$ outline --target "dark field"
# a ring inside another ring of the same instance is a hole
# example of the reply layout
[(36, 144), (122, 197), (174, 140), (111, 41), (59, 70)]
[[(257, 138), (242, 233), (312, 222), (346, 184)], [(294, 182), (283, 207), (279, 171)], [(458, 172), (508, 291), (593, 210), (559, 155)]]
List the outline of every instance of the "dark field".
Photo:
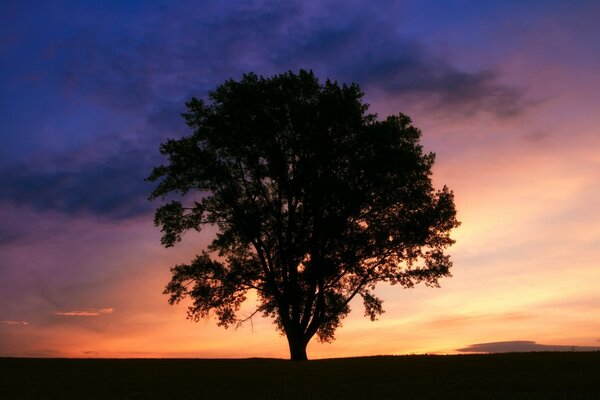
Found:
[(29, 359), (0, 358), (0, 399), (270, 399), (600, 399), (600, 352), (588, 353), (521, 353), (484, 355), (375, 357), (321, 360), (302, 362), (266, 359), (225, 360), (181, 359)]

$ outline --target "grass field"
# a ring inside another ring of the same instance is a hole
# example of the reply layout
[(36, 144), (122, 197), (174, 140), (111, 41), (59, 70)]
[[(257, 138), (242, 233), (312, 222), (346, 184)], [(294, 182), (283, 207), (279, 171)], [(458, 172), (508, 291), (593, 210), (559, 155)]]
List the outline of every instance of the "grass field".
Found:
[(34, 359), (0, 358), (0, 399), (348, 399), (600, 399), (600, 352), (586, 353), (524, 353), (477, 355), (433, 356), (390, 356), (320, 360), (301, 362), (267, 359), (221, 360), (189, 359)]

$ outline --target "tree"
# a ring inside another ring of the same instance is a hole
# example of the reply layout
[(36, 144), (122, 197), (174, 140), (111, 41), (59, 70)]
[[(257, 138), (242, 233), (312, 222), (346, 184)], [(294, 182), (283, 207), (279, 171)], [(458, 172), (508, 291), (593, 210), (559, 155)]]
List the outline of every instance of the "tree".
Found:
[(383, 313), (382, 302), (373, 292), (380, 281), (409, 288), (420, 282), (438, 287), (438, 278), (450, 276), (451, 260), (443, 251), (454, 242), (449, 236), (451, 229), (458, 226), (452, 192), (446, 187), (435, 191), (430, 178), (435, 155), (424, 152), (419, 142), (421, 133), (405, 114), (390, 116), (382, 121), (368, 111), (358, 84), (340, 84), (328, 80), (322, 85), (312, 72), (300, 70), (298, 74), (290, 72), (266, 78), (247, 73), (240, 81), (228, 80), (209, 93), (208, 103), (192, 97), (183, 116), (193, 132), (190, 136), (166, 141), (159, 148), (169, 163), (154, 168), (149, 180), (158, 183), (150, 198), (172, 199), (156, 210), (154, 223), (162, 229), (162, 244), (167, 247), (175, 245), (187, 230), (199, 230), (208, 224), (219, 228), (211, 245), (190, 263), (172, 267), (172, 277), (165, 290), (171, 305), (189, 296), (188, 317), (196, 321), (214, 314), (222, 327), (239, 324), (248, 319), (237, 315), (249, 291), (255, 291), (258, 298), (256, 312), (272, 318), (280, 332), (286, 335), (292, 360), (306, 360), (306, 345), (315, 334), (321, 342), (331, 341), (342, 320), (350, 311), (349, 302), (357, 296), (362, 297), (366, 315), (372, 320)]

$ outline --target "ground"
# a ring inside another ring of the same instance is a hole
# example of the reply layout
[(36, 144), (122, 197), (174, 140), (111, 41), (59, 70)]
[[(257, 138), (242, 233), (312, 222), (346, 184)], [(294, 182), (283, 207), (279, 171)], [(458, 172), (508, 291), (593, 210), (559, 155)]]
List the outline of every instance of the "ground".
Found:
[(268, 359), (219, 360), (193, 359), (38, 359), (0, 358), (0, 399), (231, 399), (488, 399), (600, 399), (600, 352), (571, 353), (528, 353), (439, 356), (389, 356), (319, 360), (302, 362)]

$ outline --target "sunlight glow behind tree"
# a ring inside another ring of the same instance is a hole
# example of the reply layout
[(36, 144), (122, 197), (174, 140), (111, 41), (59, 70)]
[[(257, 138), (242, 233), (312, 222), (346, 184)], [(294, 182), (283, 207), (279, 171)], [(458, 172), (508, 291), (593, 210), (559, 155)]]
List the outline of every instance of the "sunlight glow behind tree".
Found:
[(382, 301), (373, 293), (378, 282), (409, 287), (421, 282), (437, 287), (439, 278), (450, 276), (451, 260), (443, 251), (454, 242), (448, 234), (458, 225), (452, 192), (446, 187), (435, 191), (430, 180), (435, 154), (424, 152), (419, 142), (421, 133), (406, 115), (400, 114), (379, 121), (362, 100), (363, 94), (357, 84), (340, 84), (328, 80), (322, 85), (313, 73), (301, 70), (297, 74), (290, 72), (268, 78), (246, 73), (240, 81), (228, 80), (209, 94), (209, 104), (194, 98), (187, 103), (188, 111), (183, 115), (193, 132), (191, 136), (169, 140), (160, 147), (169, 163), (155, 168), (148, 180), (159, 183), (150, 197), (171, 200), (157, 209), (154, 223), (162, 229), (162, 245), (174, 246), (188, 229), (199, 230), (206, 225), (216, 225), (219, 231), (211, 245), (190, 263), (172, 267), (173, 276), (165, 290), (172, 305), (189, 296), (193, 301), (187, 316), (195, 320), (215, 314), (219, 325), (226, 327), (245, 322), (237, 314), (250, 289), (259, 294), (256, 312), (272, 318), (280, 331), (286, 335), (292, 360), (306, 360), (306, 346), (315, 334), (320, 341), (331, 341), (343, 318), (350, 312), (349, 302), (357, 296), (362, 297), (366, 316), (373, 320), (383, 313)]

